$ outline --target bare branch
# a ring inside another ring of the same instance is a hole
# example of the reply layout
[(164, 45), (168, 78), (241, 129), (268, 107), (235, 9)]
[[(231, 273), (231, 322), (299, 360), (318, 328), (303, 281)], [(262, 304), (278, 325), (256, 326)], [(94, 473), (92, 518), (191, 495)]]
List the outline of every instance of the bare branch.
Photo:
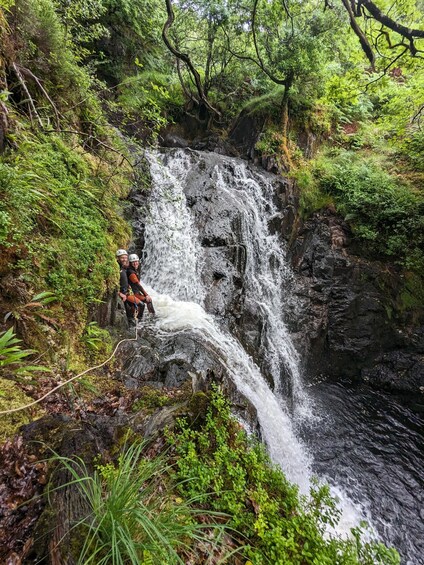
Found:
[(259, 0), (255, 0), (254, 2), (252, 16), (252, 31), (254, 46), (257, 58), (257, 63), (263, 72), (276, 84), (285, 85), (285, 79), (279, 79), (269, 71), (265, 65), (262, 60), (257, 42), (255, 27), (256, 27), (256, 21), (257, 9)]
[(91, 134), (83, 132), (76, 130), (60, 130), (59, 132), (55, 130), (48, 130), (44, 129), (42, 133), (63, 133), (72, 134), (84, 137), (87, 142), (91, 139), (95, 141), (95, 142), (109, 151), (115, 153), (121, 157), (122, 161), (126, 161), (130, 166), (133, 170), (136, 166), (120, 151), (102, 141), (95, 137)]
[(353, 11), (352, 6), (349, 0), (342, 0), (342, 2), (349, 15), (350, 21), (350, 25), (352, 29), (359, 39), (361, 46), (369, 61), (373, 70), (375, 69), (375, 56), (373, 52), (372, 48), (366, 36), (358, 24), (355, 18), (358, 13)]
[[(384, 27), (397, 33), (403, 38), (407, 40), (409, 44), (408, 48), (412, 56), (416, 56), (419, 51), (415, 44), (415, 40), (424, 38), (424, 30), (409, 28), (385, 14), (380, 9), (372, 0), (341, 0), (350, 17), (350, 25), (359, 39), (362, 47), (374, 69), (374, 55), (366, 35), (355, 20), (355, 18), (363, 17), (365, 21), (370, 20), (374, 20), (380, 23)], [(390, 49), (390, 37), (386, 35)]]
[(412, 121), (413, 122), (417, 121), (420, 122), (421, 118), (424, 113), (424, 105), (422, 105), (412, 118), (411, 122)]
[(360, 0), (360, 4), (364, 6), (367, 10), (377, 21), (381, 23), (385, 26), (411, 41), (415, 38), (424, 38), (424, 30), (420, 30), (416, 29), (408, 28), (384, 14), (371, 0)]
[(12, 63), (12, 67), (28, 99), (30, 107), (30, 119), (32, 123), (32, 113), (34, 114), (41, 128), (45, 127), (38, 113), (33, 99), (30, 94), (25, 81), (19, 69), (15, 63)]
[(390, 63), (385, 67), (380, 75), (375, 79), (367, 83), (365, 87), (365, 91), (367, 91), (369, 87), (370, 86), (374, 83), (379, 81), (382, 77), (386, 75), (387, 71), (408, 51), (408, 47), (406, 45), (405, 48), (400, 54), (390, 61)]
[(177, 58), (176, 62), (177, 64), (177, 72), (179, 79), (180, 83), (184, 93), (189, 100), (193, 100), (197, 106), (198, 104), (199, 106), (199, 102), (197, 98), (193, 95), (191, 91), (188, 90), (183, 79), (181, 72), (181, 64), (180, 59)]
[(55, 114), (57, 131), (60, 129), (60, 122), (58, 109), (45, 89), (41, 83), (40, 79), (34, 75), (31, 70), (21, 66), (18, 67), (21, 73), (30, 76), (34, 80), (41, 91), (52, 107)]

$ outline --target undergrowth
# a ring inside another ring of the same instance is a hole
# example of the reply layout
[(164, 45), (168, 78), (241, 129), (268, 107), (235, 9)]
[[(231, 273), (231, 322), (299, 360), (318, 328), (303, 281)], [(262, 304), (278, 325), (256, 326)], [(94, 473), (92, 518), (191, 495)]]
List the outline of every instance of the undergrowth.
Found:
[[(99, 302), (115, 288), (117, 272), (114, 254), (116, 247), (129, 240), (129, 227), (120, 214), (120, 200), (125, 197), (129, 189), (130, 175), (127, 167), (113, 154), (101, 153), (96, 156), (83, 149), (75, 138), (58, 134), (36, 134), (21, 130), (16, 150), (3, 154), (0, 160), (0, 243), (2, 247), (2, 259), (0, 263), (0, 291), (8, 300), (0, 306), (4, 313), (11, 312), (8, 322), (14, 322), (15, 329), (27, 344), (43, 352), (50, 349), (49, 362), (57, 362), (54, 351), (61, 357), (73, 356), (74, 350), (84, 348), (90, 361), (110, 351), (102, 334), (102, 344), (98, 343), (97, 352), (93, 339), (93, 328), (88, 328), (82, 341), (78, 343), (78, 339), (83, 334), (90, 306)], [(54, 294), (55, 301), (46, 308), (43, 303), (39, 308), (32, 307), (33, 297), (41, 292)]]
[(422, 272), (424, 267), (424, 198), (423, 194), (398, 176), (388, 172), (384, 160), (347, 150), (340, 150), (335, 154), (326, 154), (319, 157), (306, 166), (295, 175), (300, 187), (303, 214), (307, 215), (314, 210), (334, 202), (338, 211), (352, 227), (354, 238), (362, 244), (362, 249), (375, 257), (389, 259), (413, 271)]
[(81, 459), (55, 458), (69, 473), (71, 483), (76, 486), (88, 507), (88, 515), (74, 526), (74, 536), (77, 531), (80, 548), (77, 556), (77, 563), (87, 565), (91, 563), (98, 565), (149, 565), (155, 563), (165, 563), (170, 565), (186, 563), (195, 544), (200, 542), (207, 545), (212, 554), (219, 543), (225, 528), (217, 522), (226, 518), (223, 514), (197, 509), (191, 500), (184, 500), (175, 494), (177, 487), (170, 478), (170, 469), (164, 455), (158, 455), (152, 458), (146, 456), (146, 443), (135, 443), (123, 450), (116, 464), (98, 465), (92, 474)]
[(119, 184), (110, 175), (114, 173), (112, 166), (81, 151), (77, 146), (72, 148), (63, 142), (58, 135), (35, 137), (31, 135), (21, 143), (18, 150), (3, 158), (0, 163), (0, 174), (1, 198), (0, 210), (2, 245), (14, 255), (16, 264), (7, 266), (17, 271), (25, 282), (38, 289), (49, 289), (69, 304), (81, 300), (86, 304), (102, 296), (114, 281), (116, 271), (113, 251), (117, 241), (128, 239), (128, 228), (117, 213), (118, 198), (124, 196), (126, 185)]
[(256, 565), (265, 564), (279, 565), (334, 564), (392, 565), (400, 563), (397, 552), (377, 542), (364, 542), (360, 526), (353, 530), (351, 539), (343, 539), (328, 532), (339, 522), (340, 512), (326, 485), (312, 484), (309, 498), (300, 495), (296, 486), (288, 482), (280, 468), (271, 463), (262, 445), (250, 439), (231, 415), (229, 403), (219, 391), (214, 391), (204, 424), (194, 429), (184, 420), (180, 420), (176, 431), (168, 436), (175, 453), (175, 478), (178, 482), (178, 491), (186, 498), (196, 498), (203, 507), (231, 515), (228, 526), (239, 532), (239, 543), (245, 544), (244, 555)]
[[(229, 403), (218, 389), (213, 388), (206, 415), (190, 424), (181, 418), (173, 431), (167, 431), (168, 448), (161, 440), (151, 444), (139, 441), (134, 434), (129, 435), (115, 462), (97, 463), (91, 471), (80, 458), (54, 457), (61, 477), (76, 487), (85, 504), (84, 515), (64, 537), (71, 536), (65, 543), (73, 548), (77, 563), (148, 565), (154, 563), (205, 565), (212, 564), (245, 565), (250, 562), (259, 565), (400, 565), (398, 553), (375, 541), (365, 541), (365, 524), (352, 529), (350, 539), (342, 538), (333, 533), (341, 514), (326, 485), (312, 484), (309, 496), (300, 495), (297, 487), (289, 482), (279, 467), (272, 464), (263, 445), (249, 438), (230, 413)], [(56, 486), (52, 492), (51, 504), (55, 504), (55, 494), (62, 487)]]

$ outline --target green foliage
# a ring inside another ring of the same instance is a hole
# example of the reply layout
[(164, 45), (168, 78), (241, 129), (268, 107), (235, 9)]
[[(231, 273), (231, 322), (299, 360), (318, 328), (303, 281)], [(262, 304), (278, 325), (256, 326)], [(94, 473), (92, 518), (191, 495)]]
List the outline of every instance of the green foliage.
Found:
[(17, 339), (14, 334), (12, 328), (8, 328), (10, 329), (0, 335), (0, 370), (4, 367), (10, 365), (20, 365), (25, 357), (34, 353), (34, 350), (22, 350), (20, 346), (16, 345), (22, 340)]
[[(75, 46), (70, 42), (56, 9), (56, 5), (53, 0), (17, 0), (14, 10), (8, 18), (12, 24), (7, 38), (9, 43), (17, 46), (15, 56), (18, 64), (29, 69), (33, 76), (24, 73), (24, 79), (28, 90), (33, 99), (43, 126), (50, 130), (52, 123), (66, 125), (70, 123), (77, 126), (91, 125), (91, 133), (100, 133), (105, 121), (99, 101), (94, 92), (95, 82), (86, 69), (78, 65), (78, 59), (75, 54)], [(10, 101), (19, 105), (22, 99), (27, 103), (27, 97), (20, 84), (13, 84)]]
[(157, 408), (163, 407), (172, 403), (173, 399), (164, 394), (162, 394), (157, 389), (150, 387), (144, 386), (146, 387), (141, 387), (140, 391), (141, 397), (133, 404), (132, 409), (135, 412), (141, 411), (146, 412), (152, 411)]
[(109, 37), (109, 31), (100, 21), (101, 17), (106, 13), (107, 7), (103, 0), (75, 0), (71, 3), (58, 0), (58, 13), (67, 31), (71, 35), (75, 53), (81, 59), (87, 59), (90, 55), (94, 54), (91, 47), (96, 40)]
[(298, 187), (300, 199), (299, 198), (300, 213), (301, 217), (305, 219), (311, 215), (314, 212), (332, 205), (333, 201), (332, 197), (321, 190), (318, 183), (314, 177), (311, 171), (307, 166), (303, 166), (292, 173)]
[(161, 62), (158, 56), (162, 47), (160, 43), (160, 32), (164, 19), (164, 5), (158, 0), (91, 0), (90, 2), (79, 0), (72, 2), (72, 6), (65, 0), (56, 0), (61, 19), (69, 33), (78, 56), (91, 67), (96, 69), (98, 76), (108, 84), (114, 87), (137, 72), (137, 60), (153, 69)]
[(371, 158), (358, 158), (353, 152), (345, 151), (331, 159), (325, 158), (317, 160), (313, 168), (313, 174), (320, 191), (333, 197), (339, 211), (351, 225), (355, 236), (365, 242), (369, 251), (395, 260), (418, 271), (424, 267), (424, 200), (423, 195), (384, 170), (381, 163)]
[(249, 114), (269, 117), (278, 120), (280, 113), (280, 109), (279, 107), (284, 90), (284, 87), (273, 87), (268, 93), (255, 97), (251, 97), (241, 108)]
[(172, 116), (183, 104), (183, 98), (180, 84), (169, 80), (169, 75), (157, 72), (145, 71), (140, 71), (135, 75), (129, 78), (120, 85), (117, 94), (117, 100), (110, 106), (115, 108), (124, 115), (122, 123), (123, 127), (128, 126), (130, 130), (136, 127), (141, 131), (145, 130), (149, 132), (150, 141), (156, 142), (159, 132), (172, 120)]
[(102, 360), (110, 354), (112, 350), (112, 342), (111, 337), (108, 331), (99, 327), (96, 321), (88, 323), (82, 336), (81, 340), (87, 351), (88, 360), (93, 361)]
[(19, 150), (0, 161), (1, 197), (0, 211), (10, 219), (3, 227), (3, 245), (14, 249), (18, 259), (17, 267), (23, 274), (24, 278), (36, 288), (50, 288), (60, 300), (69, 304), (81, 300), (87, 304), (100, 297), (115, 283), (116, 271), (114, 255), (115, 240), (125, 241), (128, 236), (127, 228), (116, 212), (118, 199), (123, 189), (109, 182), (107, 163), (97, 162), (77, 149), (71, 150), (56, 134), (49, 137), (30, 137), (20, 145)]
[(214, 391), (204, 425), (198, 430), (190, 428), (184, 420), (180, 421), (178, 430), (169, 437), (176, 453), (175, 474), (180, 483), (179, 490), (185, 497), (196, 497), (214, 510), (224, 512), (231, 516), (230, 525), (243, 534), (248, 545), (244, 553), (257, 565), (264, 563), (300, 565), (315, 564), (398, 564), (399, 560), (397, 553), (378, 544), (363, 542), (357, 529), (354, 540), (343, 540), (326, 534), (327, 526), (333, 526), (338, 522), (339, 512), (327, 486), (313, 486), (309, 498), (299, 496), (297, 487), (288, 482), (279, 468), (272, 465), (262, 446), (249, 440), (239, 425), (230, 415), (229, 405), (221, 393)]
[(221, 521), (224, 516), (192, 509), (189, 504), (173, 494), (174, 485), (169, 481), (169, 468), (164, 457), (147, 458), (144, 452), (147, 444), (140, 443), (131, 445), (121, 453), (117, 466), (113, 464), (99, 465), (91, 474), (82, 460), (59, 457), (54, 458), (70, 473), (71, 481), (79, 490), (89, 508), (89, 514), (75, 526), (74, 533), (82, 542), (78, 562), (85, 565), (92, 563), (99, 565), (147, 565), (151, 563), (184, 564), (182, 553), (190, 552), (190, 546), (197, 541), (205, 542), (212, 549), (224, 527), (198, 522), (200, 516), (211, 521), (218, 517)]
[(409, 136), (403, 139), (400, 147), (402, 154), (408, 161), (413, 170), (424, 173), (424, 130), (418, 129), (415, 131), (411, 132)]
[(29, 365), (24, 362), (27, 357), (35, 353), (35, 350), (24, 349), (20, 346), (21, 340), (16, 338), (12, 328), (8, 328), (10, 329), (0, 334), (0, 373), (10, 372), (18, 376), (26, 375), (35, 371), (49, 371), (46, 367), (35, 365)]

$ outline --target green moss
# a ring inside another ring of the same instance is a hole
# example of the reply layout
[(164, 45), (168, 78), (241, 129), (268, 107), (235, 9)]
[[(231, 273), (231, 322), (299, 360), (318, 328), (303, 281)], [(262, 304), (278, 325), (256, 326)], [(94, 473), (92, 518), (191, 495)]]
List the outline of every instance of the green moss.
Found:
[(161, 393), (158, 389), (151, 387), (144, 386), (140, 389), (141, 397), (133, 404), (132, 409), (133, 412), (137, 412), (141, 411), (149, 413), (153, 412), (155, 409), (172, 404), (174, 400), (165, 394)]
[(193, 423), (199, 420), (203, 422), (205, 420), (207, 411), (210, 401), (208, 395), (201, 391), (192, 395), (189, 402), (188, 406)]
[(424, 282), (422, 277), (415, 273), (410, 272), (405, 274), (405, 284), (399, 296), (399, 304), (401, 312), (412, 310), (424, 310)]
[(244, 111), (250, 115), (257, 116), (272, 117), (270, 118), (278, 119), (281, 111), (281, 102), (284, 91), (284, 87), (279, 86), (260, 96), (250, 98), (242, 107), (242, 111)]
[[(36, 406), (30, 409), (24, 410), (7, 415), (0, 415), (0, 443), (16, 434), (21, 426), (29, 423), (35, 419), (41, 417), (43, 413), (41, 409)], [(34, 400), (21, 391), (16, 383), (8, 379), (0, 378), (0, 411), (12, 409), (31, 403)]]

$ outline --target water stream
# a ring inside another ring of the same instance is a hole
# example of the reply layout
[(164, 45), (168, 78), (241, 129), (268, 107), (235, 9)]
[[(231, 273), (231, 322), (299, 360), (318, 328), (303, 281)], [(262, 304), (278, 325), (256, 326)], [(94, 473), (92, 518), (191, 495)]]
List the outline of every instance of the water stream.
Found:
[[(288, 478), (298, 484), (302, 492), (308, 492), (312, 472), (329, 477), (342, 500), (343, 518), (339, 531), (346, 532), (363, 517), (373, 521), (375, 512), (366, 497), (356, 496), (352, 484), (353, 469), (344, 473), (329, 473), (324, 460), (313, 456), (318, 444), (326, 445), (318, 432), (325, 430), (327, 420), (321, 416), (326, 412), (322, 397), (307, 393), (299, 371), (299, 359), (284, 322), (285, 289), (292, 274), (285, 263), (283, 245), (278, 230), (273, 229), (273, 221), (280, 214), (274, 179), (260, 171), (251, 170), (244, 162), (212, 154), (202, 154), (182, 149), (148, 154), (153, 182), (148, 211), (144, 216), (143, 281), (153, 294), (158, 317), (151, 329), (157, 336), (188, 331), (197, 342), (217, 356), (239, 392), (255, 407), (262, 437), (273, 460), (281, 465)], [(211, 256), (227, 267), (235, 281), (234, 264), (230, 264), (228, 252), (232, 248), (242, 249), (243, 307), (253, 312), (260, 323), (260, 337), (254, 361), (240, 340), (232, 331), (227, 316), (214, 314), (210, 306), (221, 278), (232, 279), (224, 273), (209, 273)], [(391, 525), (379, 529), (385, 540), (391, 542), (393, 538)], [(360, 481), (353, 482), (361, 489)]]

